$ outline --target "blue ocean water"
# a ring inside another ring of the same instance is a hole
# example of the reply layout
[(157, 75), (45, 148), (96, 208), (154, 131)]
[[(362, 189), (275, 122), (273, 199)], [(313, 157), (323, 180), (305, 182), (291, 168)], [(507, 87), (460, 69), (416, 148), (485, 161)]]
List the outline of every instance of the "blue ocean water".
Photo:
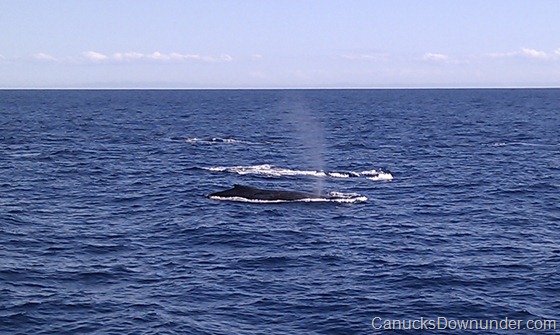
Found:
[[(0, 334), (13, 334), (514, 334), (513, 330), (379, 330), (380, 320), (457, 319), (560, 320), (560, 89), (471, 89), (467, 90), (64, 90), (0, 90)], [(278, 203), (209, 200), (205, 195), (229, 188), (235, 183), (265, 188), (328, 192), (344, 196), (349, 201), (313, 201)], [(524, 330), (522, 334), (543, 334), (541, 330)]]

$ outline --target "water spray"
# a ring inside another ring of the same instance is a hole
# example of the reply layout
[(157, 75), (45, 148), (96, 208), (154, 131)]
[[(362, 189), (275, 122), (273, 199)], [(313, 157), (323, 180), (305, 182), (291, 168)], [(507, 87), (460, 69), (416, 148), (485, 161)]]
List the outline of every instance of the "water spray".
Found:
[[(294, 132), (294, 136), (300, 143), (302, 150), (300, 153), (313, 170), (324, 171), (325, 163), (324, 157), (325, 153), (324, 138), (324, 133), (320, 122), (312, 112), (300, 99), (291, 100), (287, 108), (289, 119), (293, 126)], [(318, 197), (323, 194), (324, 178), (317, 178), (314, 191)]]

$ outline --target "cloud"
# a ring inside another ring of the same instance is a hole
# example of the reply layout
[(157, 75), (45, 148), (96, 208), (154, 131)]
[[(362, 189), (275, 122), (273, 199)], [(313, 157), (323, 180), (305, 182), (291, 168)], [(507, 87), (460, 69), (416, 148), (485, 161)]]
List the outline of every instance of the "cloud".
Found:
[(123, 53), (117, 52), (119, 53), (114, 53), (112, 58), (117, 61), (131, 61), (143, 58), (145, 56), (141, 53), (135, 52), (129, 52)]
[(43, 52), (35, 54), (34, 53), (33, 58), (36, 60), (40, 61), (55, 62), (60, 61), (55, 57), (46, 53), (41, 53)]
[(220, 60), (225, 62), (229, 62), (233, 61), (233, 57), (227, 54), (223, 54), (220, 56)]
[(492, 58), (527, 58), (539, 60), (545, 60), (549, 59), (554, 58), (555, 55), (560, 57), (560, 48), (556, 50), (552, 53), (548, 53), (545, 51), (538, 50), (530, 48), (520, 48), (522, 50), (499, 53), (490, 53), (486, 55)]
[(428, 52), (423, 55), (422, 59), (428, 61), (447, 61), (449, 60), (449, 56), (445, 54), (438, 53), (434, 53)]
[(356, 61), (384, 61), (388, 59), (389, 55), (385, 53), (363, 53), (359, 54), (344, 54), (340, 56), (342, 58), (347, 60)]
[(506, 52), (498, 53), (495, 52), (486, 54), (488, 57), (495, 58), (507, 58), (514, 57), (520, 54), (518, 53), (520, 52)]
[(172, 59), (178, 60), (182, 59), (184, 55), (183, 55), (176, 53), (167, 54), (163, 54), (159, 52), (153, 52), (152, 54), (148, 54), (143, 58), (159, 61), (168, 61)]
[(229, 62), (233, 61), (233, 57), (228, 54), (223, 54), (219, 56), (210, 56), (195, 54), (184, 54), (175, 52), (167, 53), (163, 53), (156, 51), (151, 53), (129, 52), (118, 52), (108, 55), (93, 51), (82, 52), (82, 55), (86, 60), (94, 62), (126, 62), (145, 61), (168, 62), (201, 61), (199, 62)]
[(545, 59), (549, 57), (547, 53), (546, 52), (533, 49), (526, 48), (522, 48), (521, 52), (522, 54), (523, 55), (530, 58)]
[(93, 51), (87, 51), (82, 53), (82, 55), (87, 59), (94, 62), (98, 62), (105, 61), (109, 59), (109, 57), (101, 53), (100, 53)]

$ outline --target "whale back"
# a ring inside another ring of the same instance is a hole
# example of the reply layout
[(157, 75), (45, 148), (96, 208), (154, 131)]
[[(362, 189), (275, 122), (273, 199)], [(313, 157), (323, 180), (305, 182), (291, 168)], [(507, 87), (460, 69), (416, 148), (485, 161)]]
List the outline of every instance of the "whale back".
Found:
[(234, 184), (233, 188), (218, 192), (213, 193), (207, 196), (210, 197), (239, 197), (254, 200), (297, 200), (313, 198), (314, 194), (294, 191), (276, 190), (262, 189), (238, 184)]

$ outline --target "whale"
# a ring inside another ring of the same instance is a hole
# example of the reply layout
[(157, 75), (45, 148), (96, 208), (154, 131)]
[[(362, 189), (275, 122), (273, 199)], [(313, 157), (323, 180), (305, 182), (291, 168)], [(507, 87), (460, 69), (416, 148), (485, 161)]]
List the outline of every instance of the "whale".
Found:
[(252, 200), (281, 201), (295, 201), (305, 199), (312, 199), (317, 198), (317, 194), (303, 192), (283, 190), (262, 189), (244, 185), (234, 184), (233, 188), (209, 194), (207, 197), (213, 199), (242, 198)]

